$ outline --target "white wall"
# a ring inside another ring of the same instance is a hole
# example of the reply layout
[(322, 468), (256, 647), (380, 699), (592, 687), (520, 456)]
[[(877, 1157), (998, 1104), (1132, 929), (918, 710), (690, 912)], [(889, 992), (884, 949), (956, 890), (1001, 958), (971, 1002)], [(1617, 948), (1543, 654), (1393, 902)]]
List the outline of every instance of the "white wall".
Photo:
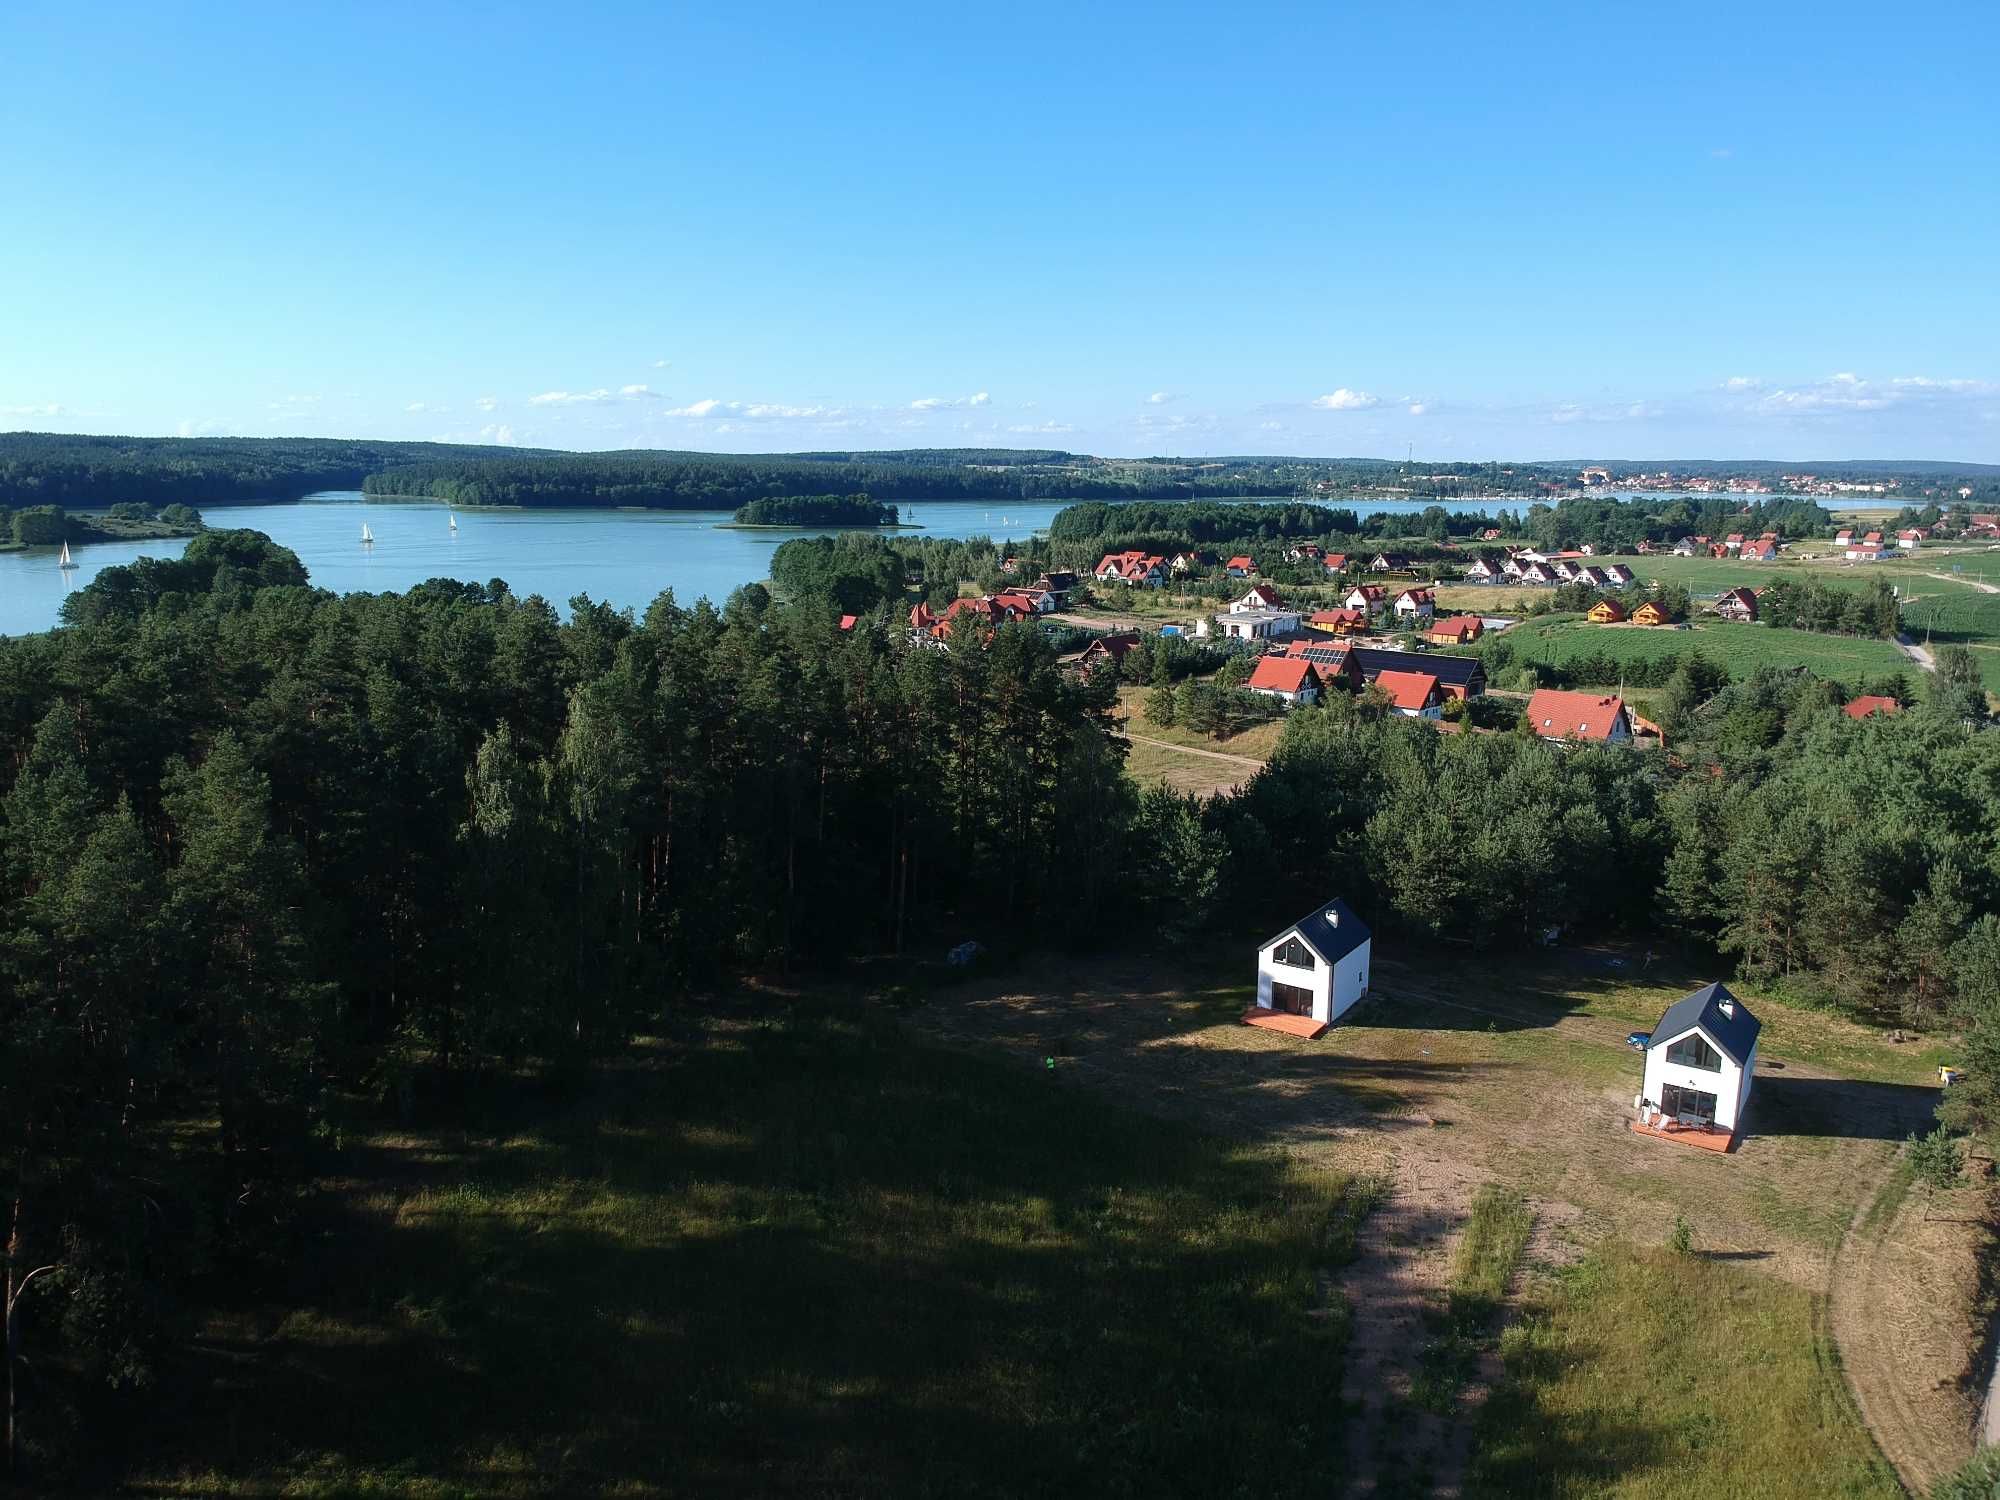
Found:
[(1666, 1062), (1666, 1051), (1670, 1044), (1700, 1029), (1696, 1028), (1663, 1038), (1654, 1038), (1647, 1051), (1642, 1098), (1657, 1107), (1661, 1106), (1663, 1089), (1669, 1084), (1713, 1094), (1716, 1098), (1715, 1125), (1733, 1134), (1749, 1097), (1750, 1081), (1748, 1070), (1740, 1069), (1719, 1046), (1714, 1049), (1721, 1055), (1721, 1072), (1715, 1073)]
[(1313, 994), (1313, 1019), (1333, 1023), (1364, 996), (1368, 988), (1372, 939), (1331, 967), (1319, 960), (1310, 973), (1275, 963), (1273, 955), (1289, 933), (1258, 952), (1258, 1006), (1271, 1009), (1273, 980), (1307, 989)]
[(1311, 972), (1276, 963), (1273, 954), (1291, 934), (1289, 932), (1259, 951), (1258, 959), (1258, 1006), (1272, 1008), (1272, 980), (1309, 990), (1313, 996), (1313, 1018), (1324, 1021), (1328, 1019), (1331, 972), (1326, 963), (1316, 960)]
[(1330, 1010), (1326, 1020), (1336, 1021), (1365, 995), (1368, 989), (1372, 944), (1372, 938), (1351, 953), (1336, 966), (1330, 999)]

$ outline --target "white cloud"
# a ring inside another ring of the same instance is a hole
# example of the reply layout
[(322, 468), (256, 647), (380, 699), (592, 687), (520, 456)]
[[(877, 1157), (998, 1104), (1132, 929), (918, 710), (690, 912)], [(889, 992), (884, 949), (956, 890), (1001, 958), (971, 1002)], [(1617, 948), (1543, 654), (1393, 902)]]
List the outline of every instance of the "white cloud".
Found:
[(1371, 409), (1379, 404), (1379, 398), (1368, 392), (1339, 388), (1331, 393), (1314, 398), (1310, 404), (1317, 409), (1338, 411)]
[(183, 438), (207, 435), (221, 431), (224, 425), (219, 419), (208, 419), (198, 423), (185, 418), (178, 424), (177, 433)]
[(652, 368), (657, 369), (664, 369), (670, 367), (671, 361), (664, 359), (657, 359), (652, 362)]
[(572, 392), (564, 390), (551, 390), (529, 397), (529, 404), (537, 406), (556, 406), (605, 403), (613, 399), (613, 393), (607, 388), (599, 388), (585, 392)]
[(1284, 424), (1274, 420), (1268, 420), (1259, 424), (1259, 431), (1276, 432), (1285, 430)]
[(909, 403), (909, 410), (921, 412), (956, 409), (962, 407), (983, 407), (990, 403), (990, 393), (981, 391), (965, 398), (923, 397)]
[(514, 435), (510, 425), (503, 423), (501, 424), (490, 424), (481, 428), (479, 434), (481, 438), (498, 445), (513, 445)]
[(1755, 395), (1746, 410), (1763, 415), (1808, 417), (1873, 412), (1906, 407), (1943, 408), (1970, 400), (1981, 401), (2000, 393), (2000, 385), (1982, 380), (1920, 376), (1905, 376), (1874, 382), (1853, 372), (1839, 372), (1821, 380), (1791, 387), (1727, 386), (1732, 390)]
[(1566, 402), (1558, 404), (1548, 411), (1548, 421), (1561, 425), (1580, 423), (1601, 423), (1651, 420), (1664, 415), (1664, 409), (1658, 402), (1643, 401), (1616, 403), (1595, 407)]
[(662, 414), (671, 417), (705, 418), (715, 413), (724, 404), (713, 398), (707, 398), (683, 407), (668, 409)]
[(966, 404), (970, 407), (984, 407), (990, 403), (990, 396), (988, 392), (980, 391), (969, 398)]
[(0, 415), (17, 417), (24, 416), (54, 416), (62, 414), (65, 409), (59, 403), (47, 402), (47, 403), (0, 407)]
[(1145, 399), (1147, 404), (1154, 405), (1161, 405), (1183, 399), (1185, 394), (1163, 390), (1151, 392)]
[(1024, 424), (1011, 426), (1006, 429), (1011, 434), (1062, 434), (1076, 431), (1074, 425), (1050, 420), (1039, 424)]
[(1763, 385), (1762, 380), (1756, 376), (1731, 376), (1723, 382), (1723, 389), (1730, 391), (1740, 391), (1761, 389)]
[[(706, 398), (681, 407), (664, 409), (661, 415), (672, 418), (695, 419), (722, 418), (732, 422), (811, 421), (824, 425), (842, 423), (846, 415), (844, 408), (816, 405), (799, 405), (771, 402), (726, 401), (715, 398)], [(716, 430), (727, 430), (726, 426)]]
[(665, 399), (661, 393), (653, 391), (649, 385), (641, 384), (628, 384), (620, 388), (619, 395), (624, 398), (645, 400), (660, 399)]
[(1410, 416), (1423, 416), (1430, 410), (1429, 403), (1422, 401), (1414, 401), (1409, 403), (1406, 409)]
[(475, 403), (478, 409), (484, 412), (490, 412), (496, 409), (500, 403), (497, 398), (489, 395), (478, 398)]
[(424, 401), (414, 401), (406, 404), (404, 411), (414, 414), (445, 410), (441, 408), (434, 407)]
[(267, 408), (274, 411), (296, 409), (314, 405), (320, 402), (321, 396), (317, 394), (288, 394), (281, 399), (268, 402)]

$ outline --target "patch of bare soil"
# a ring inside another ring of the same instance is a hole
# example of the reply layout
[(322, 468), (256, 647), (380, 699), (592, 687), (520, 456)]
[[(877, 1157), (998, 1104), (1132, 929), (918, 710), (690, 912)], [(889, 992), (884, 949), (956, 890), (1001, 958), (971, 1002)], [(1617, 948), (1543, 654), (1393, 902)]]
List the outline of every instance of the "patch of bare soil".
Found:
[[(1847, 1377), (1875, 1440), (1912, 1493), (1920, 1494), (1970, 1456), (1979, 1438), (1981, 1391), (1967, 1352), (1981, 1347), (1984, 1331), (1972, 1323), (1979, 1278), (1978, 1253), (1995, 1206), (1994, 1190), (1982, 1183), (1935, 1197), (1915, 1186), (1891, 1214), (1860, 1210), (1837, 1255), (1830, 1282), (1830, 1322)], [(1967, 1234), (1968, 1222), (1983, 1226), (1980, 1234)]]

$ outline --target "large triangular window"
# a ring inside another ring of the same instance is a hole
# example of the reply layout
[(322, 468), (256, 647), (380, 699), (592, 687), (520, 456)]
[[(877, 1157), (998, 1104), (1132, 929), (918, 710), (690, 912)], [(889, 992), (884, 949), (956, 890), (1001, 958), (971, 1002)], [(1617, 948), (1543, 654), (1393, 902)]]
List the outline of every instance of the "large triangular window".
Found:
[(1274, 952), (1274, 959), (1277, 963), (1298, 969), (1311, 970), (1315, 967), (1315, 958), (1312, 951), (1295, 935), (1279, 945)]

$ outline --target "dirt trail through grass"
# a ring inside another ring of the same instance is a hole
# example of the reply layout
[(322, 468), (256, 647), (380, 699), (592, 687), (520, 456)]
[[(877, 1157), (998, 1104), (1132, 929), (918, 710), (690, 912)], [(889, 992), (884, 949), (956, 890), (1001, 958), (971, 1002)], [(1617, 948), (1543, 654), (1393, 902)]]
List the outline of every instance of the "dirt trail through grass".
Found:
[(1020, 974), (968, 984), (925, 1012), (925, 1027), (980, 1049), (999, 1043), (1162, 1113), (1192, 1118), (1248, 1142), (1281, 1144), (1303, 1160), (1382, 1180), (1386, 1194), (1361, 1233), (1358, 1258), (1341, 1279), (1355, 1317), (1347, 1378), (1353, 1493), (1457, 1495), (1465, 1477), (1475, 1412), (1499, 1369), (1490, 1340), (1444, 1417), (1411, 1398), (1423, 1376), (1426, 1312), (1438, 1307), (1473, 1199), (1486, 1184), (1507, 1184), (1526, 1195), (1536, 1219), (1525, 1262), (1560, 1265), (1603, 1240), (1661, 1246), (1678, 1215), (1693, 1222), (1703, 1254), (1742, 1261), (1818, 1296), (1828, 1295), (1842, 1239), (1893, 1164), (1896, 1142), (1927, 1119), (1936, 1092), (1920, 1085), (1922, 1058), (1888, 1051), (1867, 1029), (1813, 1014), (1769, 1009), (1753, 1135), (1726, 1158), (1643, 1139), (1626, 1125), (1640, 1064), (1624, 1033), (1650, 1026), (1687, 975), (1627, 975), (1603, 954), (1540, 960), (1508, 978), (1477, 962), (1435, 958), (1419, 967), (1377, 957), (1375, 996), (1351, 1019), (1315, 1045), (1236, 1023), (1247, 991), (1243, 976), (1209, 965), (1190, 972), (1142, 960), (1045, 961)]

